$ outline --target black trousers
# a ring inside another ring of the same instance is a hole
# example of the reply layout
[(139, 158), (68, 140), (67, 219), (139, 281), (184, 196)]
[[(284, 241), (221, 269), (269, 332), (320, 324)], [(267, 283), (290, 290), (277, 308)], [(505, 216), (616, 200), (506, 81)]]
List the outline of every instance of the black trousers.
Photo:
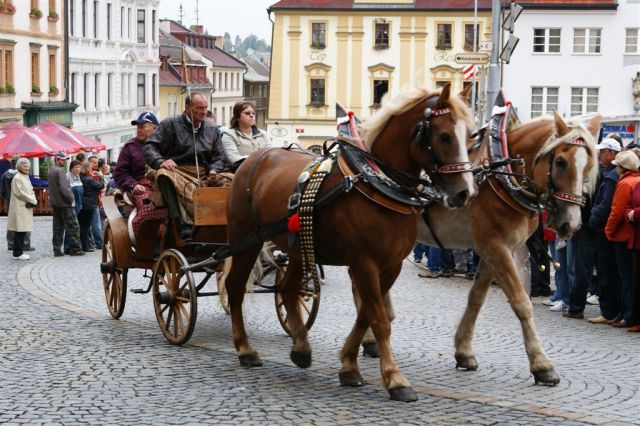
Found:
[(631, 301), (632, 305), (631, 309), (630, 326), (636, 325), (640, 325), (640, 250), (631, 250), (632, 262), (633, 273), (632, 278), (632, 297)]
[(25, 239), (27, 232), (14, 232), (13, 247), (13, 257), (17, 257), (21, 256), (24, 252), (24, 245)]
[(593, 267), (595, 263), (596, 251), (596, 235), (594, 231), (586, 225), (582, 225), (584, 226), (573, 235), (572, 242), (574, 243), (572, 252), (575, 271), (575, 277), (569, 288), (569, 312), (576, 313), (584, 311), (585, 307), (587, 294), (592, 276)]

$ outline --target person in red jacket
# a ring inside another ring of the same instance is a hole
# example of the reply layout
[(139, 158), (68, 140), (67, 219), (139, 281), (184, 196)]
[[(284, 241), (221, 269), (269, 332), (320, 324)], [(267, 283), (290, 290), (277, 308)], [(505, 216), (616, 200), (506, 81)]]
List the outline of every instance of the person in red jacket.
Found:
[[(633, 332), (640, 332), (640, 184), (636, 184), (633, 190), (630, 204), (625, 211), (626, 218), (631, 224), (631, 234), (626, 247), (631, 251), (632, 265), (632, 292), (630, 326), (626, 331)], [(640, 157), (640, 148), (634, 148), (632, 151)]]
[(633, 151), (624, 151), (617, 154), (612, 164), (616, 165), (617, 171), (620, 177), (615, 189), (611, 210), (605, 229), (606, 238), (614, 243), (617, 267), (620, 276), (621, 286), (621, 305), (622, 311), (612, 324), (616, 327), (627, 327), (631, 322), (631, 282), (632, 278), (631, 253), (627, 248), (627, 244), (632, 232), (632, 226), (628, 221), (625, 213), (631, 202), (632, 193), (635, 187), (640, 181), (639, 171), (640, 159)]

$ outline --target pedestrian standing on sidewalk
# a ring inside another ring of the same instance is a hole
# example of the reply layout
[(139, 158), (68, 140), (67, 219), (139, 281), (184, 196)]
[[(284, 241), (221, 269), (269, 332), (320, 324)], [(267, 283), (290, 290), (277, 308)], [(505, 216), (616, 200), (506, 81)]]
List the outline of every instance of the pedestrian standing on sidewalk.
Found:
[(82, 255), (84, 254), (81, 247), (80, 240), (80, 231), (78, 221), (74, 210), (75, 202), (75, 198), (71, 188), (70, 182), (64, 170), (65, 162), (69, 157), (63, 152), (58, 152), (54, 158), (55, 166), (51, 168), (48, 174), (49, 190), (49, 203), (52, 208), (53, 224), (53, 231), (52, 240), (54, 256), (59, 257), (64, 255), (63, 246), (65, 231), (68, 236), (69, 246), (68, 253), (73, 256)]
[(83, 252), (91, 252), (95, 250), (92, 246), (91, 235), (92, 222), (97, 210), (99, 197), (100, 193), (104, 187), (102, 179), (96, 180), (94, 176), (95, 174), (91, 162), (86, 162), (81, 165), (81, 173), (80, 177), (83, 184), (83, 193), (82, 206), (78, 216), (80, 228), (80, 235)]
[[(627, 332), (640, 332), (640, 184), (636, 184), (633, 190), (630, 204), (625, 211), (626, 219), (632, 224), (631, 233), (627, 247), (631, 251), (632, 263), (632, 285), (631, 318)], [(640, 157), (640, 148), (633, 148), (632, 151)]]
[[(83, 188), (82, 182), (80, 178), (81, 162), (78, 160), (71, 160), (69, 167), (69, 171), (67, 174), (74, 197), (74, 212), (77, 220), (78, 215), (82, 206)], [(65, 234), (64, 245), (64, 254), (70, 254), (70, 247), (68, 234)]]
[(24, 242), (26, 233), (33, 231), (33, 209), (37, 204), (37, 199), (30, 181), (29, 176), (30, 163), (28, 159), (24, 158), (20, 158), (16, 163), (17, 172), (13, 178), (11, 184), (11, 194), (7, 224), (7, 229), (14, 232), (13, 247), (13, 258), (21, 260), (29, 260), (30, 256), (24, 253)]
[[(11, 167), (2, 175), (0, 185), (0, 196), (3, 198), (6, 210), (8, 211), (10, 205), (11, 193), (11, 183), (13, 178), (17, 172), (16, 163), (20, 157), (18, 156), (13, 156), (10, 160)], [(9, 252), (13, 250), (13, 246), (14, 232), (7, 229), (6, 238)], [(36, 250), (30, 246), (30, 231), (25, 235), (24, 246), (24, 251), (31, 251)]]

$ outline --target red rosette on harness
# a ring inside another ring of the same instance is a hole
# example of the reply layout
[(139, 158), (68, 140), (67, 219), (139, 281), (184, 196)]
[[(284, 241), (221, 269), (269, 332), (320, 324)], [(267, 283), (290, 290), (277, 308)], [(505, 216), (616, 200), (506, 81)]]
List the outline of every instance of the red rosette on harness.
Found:
[(300, 222), (299, 215), (297, 212), (293, 214), (288, 218), (287, 227), (288, 232), (293, 233), (299, 233), (300, 231)]

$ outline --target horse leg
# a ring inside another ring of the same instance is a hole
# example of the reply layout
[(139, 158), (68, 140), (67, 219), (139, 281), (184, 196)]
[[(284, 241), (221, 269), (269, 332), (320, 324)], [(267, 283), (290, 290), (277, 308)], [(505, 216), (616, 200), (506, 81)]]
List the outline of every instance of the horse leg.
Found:
[[(367, 356), (373, 358), (379, 358), (380, 355), (379, 348), (374, 335), (370, 327), (366, 331), (362, 342), (363, 352), (363, 356)], [(388, 292), (383, 295), (383, 301), (388, 320), (392, 323), (395, 318), (395, 312), (393, 305), (391, 294)], [(361, 304), (360, 299), (354, 291), (354, 300), (358, 309)]]
[(511, 254), (508, 249), (505, 247), (496, 249), (495, 253), (490, 254), (490, 258), (485, 259), (491, 268), (496, 279), (505, 293), (514, 312), (521, 323), (526, 351), (530, 364), (530, 370), (533, 375), (536, 384), (540, 383), (548, 385), (555, 386), (560, 380), (553, 363), (546, 354), (537, 333), (533, 319), (533, 310), (531, 301), (519, 279)]
[(293, 343), (290, 358), (295, 365), (301, 368), (306, 368), (310, 367), (312, 359), (311, 354), (311, 349), (307, 335), (307, 330), (302, 320), (299, 299), (302, 286), (302, 264), (300, 260), (291, 258), (288, 264), (286, 272), (281, 283), (278, 290), (281, 294), (284, 306), (287, 312), (287, 322)]
[(390, 343), (391, 327), (383, 303), (382, 294), (387, 292), (399, 274), (402, 265), (400, 264), (379, 275), (375, 272), (375, 268), (370, 265), (358, 265), (350, 268), (350, 273), (357, 292), (362, 300), (362, 305), (358, 311), (357, 319), (353, 329), (346, 341), (341, 354), (341, 359), (343, 364), (340, 374), (342, 384), (344, 374), (355, 373), (359, 375), (357, 364), (358, 348), (367, 327), (371, 326), (380, 349), (380, 366), (384, 386), (388, 390), (391, 399), (406, 402), (416, 401), (417, 397), (408, 380), (401, 374), (393, 357)]
[(477, 370), (478, 366), (472, 346), (472, 342), (475, 324), (480, 310), (484, 303), (493, 278), (486, 263), (481, 260), (472, 286), (468, 296), (467, 306), (457, 329), (455, 336), (455, 350), (456, 368), (460, 368), (466, 370)]
[(228, 296), (229, 305), (232, 322), (232, 335), (235, 348), (241, 365), (246, 367), (261, 366), (263, 364), (257, 352), (250, 344), (245, 329), (242, 308), (244, 297), (246, 290), (246, 284), (254, 264), (260, 251), (260, 246), (256, 246), (234, 255), (231, 268), (225, 284)]

